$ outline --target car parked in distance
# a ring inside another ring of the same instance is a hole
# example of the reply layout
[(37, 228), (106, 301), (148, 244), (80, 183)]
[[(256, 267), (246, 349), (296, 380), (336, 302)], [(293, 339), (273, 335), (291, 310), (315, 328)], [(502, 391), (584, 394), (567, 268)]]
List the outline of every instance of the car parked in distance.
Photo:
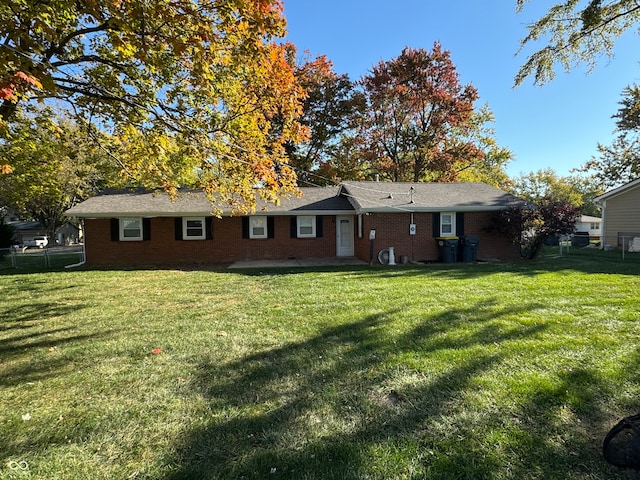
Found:
[(48, 237), (46, 236), (35, 236), (33, 239), (24, 241), (24, 246), (29, 247), (45, 248), (48, 244)]

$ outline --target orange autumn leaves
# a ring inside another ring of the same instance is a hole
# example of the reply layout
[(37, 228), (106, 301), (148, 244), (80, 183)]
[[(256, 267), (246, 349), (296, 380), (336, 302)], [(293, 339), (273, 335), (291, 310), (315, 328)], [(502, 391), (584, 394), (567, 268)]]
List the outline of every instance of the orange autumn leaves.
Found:
[[(304, 94), (286, 57), (287, 47), (274, 42), (284, 36), (286, 23), (281, 0), (224, 0), (213, 2), (194, 2), (190, 0), (150, 0), (146, 2), (111, 0), (94, 0), (83, 2), (23, 0), (19, 9), (0, 9), (0, 31), (9, 42), (0, 52), (0, 118), (6, 126), (16, 112), (16, 106), (25, 101), (56, 99), (71, 105), (74, 111), (110, 136), (110, 144), (104, 145), (128, 183), (175, 192), (177, 187), (202, 188), (219, 204), (240, 203), (248, 210), (255, 208), (256, 194), (269, 201), (276, 201), (281, 194), (295, 193), (295, 174), (288, 164), (285, 145), (304, 139), (306, 131), (298, 121)], [(0, 160), (2, 173), (10, 173), (11, 165)]]

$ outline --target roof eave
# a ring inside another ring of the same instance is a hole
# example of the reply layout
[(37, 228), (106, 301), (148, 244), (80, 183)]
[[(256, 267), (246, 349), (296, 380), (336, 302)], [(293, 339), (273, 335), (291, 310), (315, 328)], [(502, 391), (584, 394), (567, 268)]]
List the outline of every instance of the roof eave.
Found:
[[(79, 213), (69, 212), (65, 213), (66, 216), (76, 218), (113, 218), (134, 217), (157, 218), (192, 217), (211, 217), (216, 216), (210, 211), (205, 212), (200, 211), (196, 212), (100, 212), (77, 212)], [(257, 216), (300, 216), (298, 215), (319, 216), (326, 215), (330, 216), (337, 215), (354, 215), (356, 210), (313, 210), (293, 209), (295, 210), (277, 211), (257, 211), (248, 215)], [(241, 214), (233, 214), (230, 212), (222, 212), (221, 217), (246, 216)]]
[(426, 213), (449, 212), (483, 212), (504, 210), (516, 205), (488, 206), (457, 206), (453, 205), (447, 206), (425, 207), (407, 205), (405, 206), (381, 207), (363, 207), (357, 210), (357, 214), (372, 213), (399, 213), (403, 212), (410, 213)]
[(629, 190), (633, 189), (640, 186), (640, 178), (630, 182), (594, 198), (594, 202), (598, 203), (602, 203), (602, 202), (619, 195), (625, 193)]

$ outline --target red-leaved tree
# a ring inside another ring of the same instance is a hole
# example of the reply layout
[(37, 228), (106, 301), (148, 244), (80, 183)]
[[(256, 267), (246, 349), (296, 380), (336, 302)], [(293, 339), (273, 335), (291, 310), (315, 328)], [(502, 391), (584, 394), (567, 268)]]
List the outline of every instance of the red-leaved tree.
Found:
[(461, 160), (466, 163), (481, 160), (485, 154), (474, 142), (464, 140), (466, 130), (473, 128), (474, 103), (478, 98), (477, 89), (471, 85), (461, 85), (458, 74), (448, 52), (437, 41), (431, 51), (406, 47), (398, 57), (389, 61), (381, 61), (360, 81), (367, 101), (367, 110), (359, 134), (368, 163), (375, 172), (392, 181), (455, 181)]
[(576, 222), (580, 215), (579, 209), (569, 203), (543, 199), (536, 205), (518, 206), (496, 212), (493, 216), (488, 230), (494, 233), (505, 235), (515, 244), (520, 244), (522, 258), (531, 259), (536, 257), (547, 239), (557, 234), (566, 235), (574, 232)]

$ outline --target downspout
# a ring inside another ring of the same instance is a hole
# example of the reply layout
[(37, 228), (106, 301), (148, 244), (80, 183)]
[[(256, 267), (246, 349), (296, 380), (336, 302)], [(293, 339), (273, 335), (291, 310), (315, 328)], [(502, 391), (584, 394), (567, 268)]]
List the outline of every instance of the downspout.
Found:
[(600, 229), (601, 227), (600, 236), (600, 249), (605, 250), (606, 242), (606, 217), (605, 213), (606, 209), (606, 199), (600, 203), (601, 211), (601, 222)]
[[(83, 237), (82, 246), (82, 258), (80, 262), (73, 264), (67, 265), (63, 268), (67, 269), (74, 268), (82, 266), (86, 263), (86, 247), (85, 240)], [(84, 233), (85, 229), (84, 228), (84, 220), (82, 220), (82, 232)]]

